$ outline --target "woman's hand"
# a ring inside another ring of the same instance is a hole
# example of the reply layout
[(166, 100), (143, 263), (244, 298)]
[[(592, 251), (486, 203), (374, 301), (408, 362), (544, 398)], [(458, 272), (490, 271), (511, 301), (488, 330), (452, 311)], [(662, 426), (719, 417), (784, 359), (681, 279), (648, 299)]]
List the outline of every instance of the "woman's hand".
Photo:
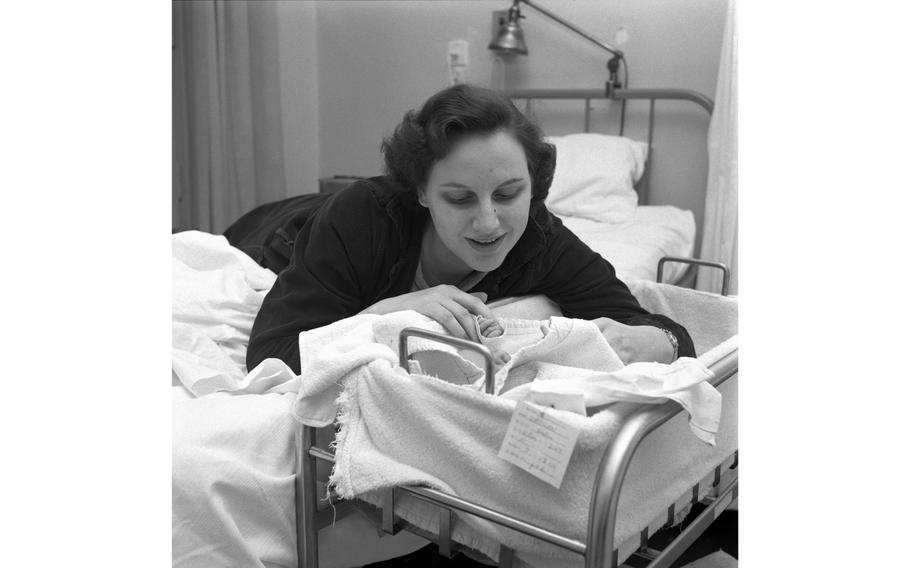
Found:
[(629, 326), (608, 318), (598, 318), (593, 320), (609, 343), (625, 364), (636, 362), (649, 362), (672, 363), (674, 348), (663, 329), (651, 326)]
[(487, 296), (481, 292), (476, 295), (467, 293), (454, 286), (440, 285), (434, 287), (382, 300), (365, 309), (360, 313), (386, 314), (398, 311), (414, 310), (438, 322), (449, 334), (463, 339), (480, 340), (477, 336), (474, 315), (478, 315), (493, 318), (493, 312), (483, 303)]

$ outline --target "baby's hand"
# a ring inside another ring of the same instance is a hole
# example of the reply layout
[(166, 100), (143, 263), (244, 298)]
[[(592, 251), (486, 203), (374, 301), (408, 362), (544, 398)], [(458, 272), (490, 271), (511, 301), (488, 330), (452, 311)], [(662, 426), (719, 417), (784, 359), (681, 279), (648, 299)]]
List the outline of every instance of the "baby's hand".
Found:
[(489, 338), (503, 336), (504, 330), (498, 319), (494, 318), (488, 318), (484, 316), (477, 316), (478, 325), (482, 336)]
[(511, 358), (510, 354), (507, 351), (495, 350), (493, 352), (494, 365), (497, 369), (509, 362)]

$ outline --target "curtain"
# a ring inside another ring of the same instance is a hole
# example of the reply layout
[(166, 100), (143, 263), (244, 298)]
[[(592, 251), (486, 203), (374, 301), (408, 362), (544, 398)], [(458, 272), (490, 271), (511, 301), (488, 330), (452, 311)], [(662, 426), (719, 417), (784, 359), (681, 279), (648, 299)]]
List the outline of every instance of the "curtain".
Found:
[(277, 4), (218, 0), (173, 1), (173, 92), (172, 109), (173, 149), (173, 230), (195, 229), (219, 233), (243, 213), (259, 204), (286, 197), (279, 75)]
[[(715, 96), (715, 105), (709, 128), (708, 139), (709, 166), (706, 196), (703, 235), (700, 258), (725, 263), (731, 271), (729, 294), (736, 294), (738, 287), (737, 267), (738, 263), (738, 230), (737, 87), (737, 37), (735, 7), (735, 0), (729, 0)], [(720, 293), (722, 284), (722, 275), (720, 271), (712, 268), (700, 268), (696, 287), (701, 290)]]

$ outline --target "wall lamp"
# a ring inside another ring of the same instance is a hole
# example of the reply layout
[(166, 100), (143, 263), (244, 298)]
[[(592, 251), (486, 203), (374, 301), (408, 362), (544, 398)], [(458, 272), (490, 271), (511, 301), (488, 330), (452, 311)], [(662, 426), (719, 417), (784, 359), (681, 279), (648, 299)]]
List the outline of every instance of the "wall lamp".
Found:
[(513, 0), (513, 5), (509, 8), (507, 18), (500, 27), (488, 48), (499, 53), (510, 54), (527, 55), (528, 52), (519, 20), (524, 17), (520, 11), (520, 5), (524, 4), (546, 16), (593, 43), (614, 56), (607, 63), (607, 68), (609, 72), (609, 80), (606, 84), (606, 93), (608, 97), (612, 97), (613, 90), (625, 87), (618, 77), (618, 70), (621, 62), (623, 64), (626, 78), (628, 74), (623, 52), (597, 39), (553, 13), (527, 0)]

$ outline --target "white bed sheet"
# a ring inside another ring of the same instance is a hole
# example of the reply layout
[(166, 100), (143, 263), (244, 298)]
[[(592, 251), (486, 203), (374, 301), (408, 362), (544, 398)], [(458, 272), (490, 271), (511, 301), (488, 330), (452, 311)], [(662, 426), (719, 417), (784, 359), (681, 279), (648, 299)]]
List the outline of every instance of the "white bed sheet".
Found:
[[(564, 224), (583, 241), (613, 265), (619, 278), (626, 282), (630, 280), (656, 280), (658, 260), (664, 256), (692, 257), (694, 249), (696, 229), (693, 212), (672, 206), (649, 206), (638, 206), (630, 222), (619, 224), (603, 223), (585, 218), (560, 216)], [(664, 269), (664, 282), (677, 282), (688, 266), (680, 263), (666, 263)]]

